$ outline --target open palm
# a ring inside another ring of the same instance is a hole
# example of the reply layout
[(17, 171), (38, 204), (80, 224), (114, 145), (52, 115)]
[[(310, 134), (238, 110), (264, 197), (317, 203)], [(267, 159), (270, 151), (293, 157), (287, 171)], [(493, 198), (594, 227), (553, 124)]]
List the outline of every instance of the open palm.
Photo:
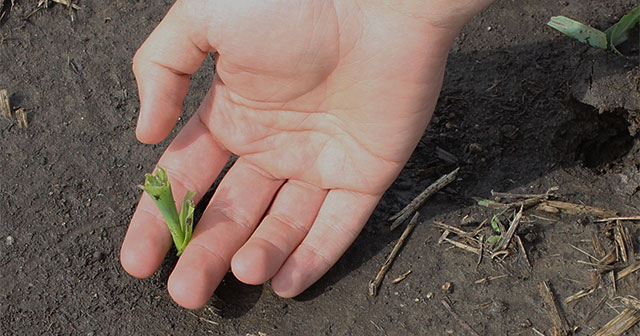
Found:
[[(169, 291), (176, 302), (191, 309), (204, 305), (230, 266), (239, 280), (257, 285), (271, 279), (274, 291), (283, 297), (295, 296), (312, 284), (334, 264), (359, 233), (381, 197), (403, 167), (427, 125), (437, 99), (449, 47), (463, 23), (488, 1), (416, 1), (415, 8), (390, 5), (385, 1), (251, 1), (207, 1), (183, 0), (178, 1), (137, 53), (133, 63), (140, 92), (141, 109), (137, 132), (139, 140), (152, 144), (165, 138), (176, 122), (189, 85), (189, 75), (196, 71), (208, 52), (217, 53), (214, 83), (199, 109), (168, 148), (158, 164), (168, 171), (177, 200), (192, 189), (199, 200), (213, 183), (233, 153), (240, 156), (219, 185), (192, 237), (169, 280)], [(122, 247), (121, 262), (133, 276), (146, 277), (154, 273), (172, 243), (169, 232), (153, 202), (143, 194)]]

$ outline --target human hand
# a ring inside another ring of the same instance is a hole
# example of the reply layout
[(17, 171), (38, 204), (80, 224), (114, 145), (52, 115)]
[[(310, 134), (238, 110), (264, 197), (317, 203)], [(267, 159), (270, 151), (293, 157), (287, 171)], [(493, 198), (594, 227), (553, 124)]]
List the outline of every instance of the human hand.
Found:
[[(404, 1), (400, 6), (389, 0), (365, 1), (224, 1), (178, 0), (133, 58), (141, 102), (137, 136), (143, 143), (155, 143), (164, 139), (175, 125), (188, 89), (189, 75), (196, 71), (209, 51), (217, 53), (215, 79), (200, 107), (169, 146), (157, 165), (168, 170), (176, 200), (181, 200), (188, 189), (197, 192), (194, 201), (198, 201), (217, 178), (233, 152), (240, 157), (223, 178), (170, 277), (167, 288), (175, 301), (186, 308), (199, 308), (206, 303), (230, 266), (237, 279), (249, 284), (262, 284), (270, 279), (273, 290), (282, 297), (295, 297), (318, 279), (339, 259), (361, 230), (380, 199), (405, 164), (428, 124), (438, 96), (449, 47), (465, 21), (491, 1), (487, 0), (460, 0)], [(172, 244), (169, 231), (152, 200), (143, 193), (121, 248), (121, 262), (126, 271), (137, 277), (152, 276)]]

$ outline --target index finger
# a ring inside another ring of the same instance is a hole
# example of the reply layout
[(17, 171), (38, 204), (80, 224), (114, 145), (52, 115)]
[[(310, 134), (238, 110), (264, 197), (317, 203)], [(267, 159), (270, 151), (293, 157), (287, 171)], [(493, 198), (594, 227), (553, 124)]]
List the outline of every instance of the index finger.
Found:
[(133, 71), (135, 75), (139, 91), (140, 103), (140, 112), (136, 133), (139, 140), (145, 143), (156, 143), (162, 140), (169, 134), (181, 112), (183, 100), (186, 96), (189, 85), (189, 75), (195, 73), (208, 53), (214, 50), (210, 44), (207, 35), (208, 27), (213, 20), (208, 17), (210, 2), (201, 0), (178, 0), (136, 53), (133, 62)]

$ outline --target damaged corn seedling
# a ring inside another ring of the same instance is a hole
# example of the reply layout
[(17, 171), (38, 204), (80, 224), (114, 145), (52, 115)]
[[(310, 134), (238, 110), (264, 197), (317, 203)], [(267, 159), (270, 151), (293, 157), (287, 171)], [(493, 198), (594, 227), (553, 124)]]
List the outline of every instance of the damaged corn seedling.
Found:
[(193, 222), (195, 206), (191, 199), (195, 196), (195, 192), (189, 191), (185, 195), (180, 212), (178, 213), (166, 171), (159, 167), (155, 170), (155, 175), (149, 174), (145, 174), (145, 183), (139, 187), (147, 192), (152, 198), (158, 207), (168, 226), (177, 250), (177, 255), (180, 256), (191, 238), (193, 229)]
[(616, 46), (624, 42), (628, 39), (629, 31), (640, 22), (640, 5), (625, 15), (615, 24), (604, 31), (604, 32), (569, 18), (562, 16), (555, 16), (546, 24), (568, 36), (595, 47), (605, 50), (611, 50), (619, 54)]

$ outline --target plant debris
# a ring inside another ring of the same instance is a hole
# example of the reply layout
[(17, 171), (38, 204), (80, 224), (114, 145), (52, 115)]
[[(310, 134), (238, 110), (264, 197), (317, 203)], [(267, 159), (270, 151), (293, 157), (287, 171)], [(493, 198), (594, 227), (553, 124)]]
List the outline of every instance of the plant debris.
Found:
[(6, 17), (7, 13), (9, 13), (14, 5), (14, 0), (0, 0), (0, 23)]
[(454, 318), (462, 327), (468, 331), (468, 333), (474, 336), (479, 336), (479, 334), (472, 329), (470, 325), (460, 318), (459, 316), (445, 300), (441, 300), (441, 302), (445, 308)]
[(393, 230), (399, 226), (422, 206), (427, 199), (437, 192), (442, 189), (455, 180), (460, 168), (458, 168), (453, 171), (441, 177), (428, 187), (413, 200), (404, 208), (389, 219), (392, 223), (390, 229)]
[(5, 89), (0, 89), (0, 112), (3, 117), (7, 118), (11, 118), (13, 116), (12, 115), (8, 93), (9, 92)]
[(459, 228), (442, 223), (435, 223), (435, 226), (444, 231), (438, 241), (438, 244), (447, 243), (455, 247), (472, 253), (478, 255), (477, 266), (482, 262), (482, 257), (485, 255), (491, 259), (501, 257), (502, 260), (511, 254), (511, 247), (514, 246), (514, 250), (519, 252), (519, 254), (523, 254), (522, 259), (524, 264), (531, 269), (531, 264), (526, 253), (526, 249), (521, 239), (516, 233), (523, 216), (523, 205), (518, 211), (506, 209), (495, 215), (490, 219), (485, 220), (472, 231), (465, 231)]
[(15, 115), (19, 125), (24, 128), (26, 128), (28, 127), (28, 123), (26, 113), (23, 108), (19, 108), (15, 111)]
[(396, 284), (404, 280), (408, 275), (412, 273), (412, 270), (408, 270), (408, 271), (402, 274), (396, 278), (391, 282), (394, 284)]
[(74, 0), (39, 0), (39, 1), (35, 9), (28, 14), (24, 19), (28, 19), (37, 12), (42, 9), (50, 8), (50, 3), (57, 3), (65, 6), (69, 8), (69, 12), (70, 18), (73, 23), (74, 19), (74, 15), (73, 10), (79, 10), (82, 8), (76, 4)]
[(632, 308), (626, 308), (619, 314), (611, 320), (595, 333), (593, 336), (618, 336), (624, 333), (640, 321), (640, 310)]
[(373, 281), (369, 282), (369, 296), (376, 296), (379, 288), (384, 278), (390, 267), (399, 253), (406, 240), (414, 228), (418, 221), (419, 214), (417, 211), (396, 243), (392, 251), (386, 259), (383, 265)]
[(77, 10), (81, 9), (80, 5), (75, 4), (73, 0), (39, 0), (37, 7), (40, 8), (40, 7), (47, 8), (49, 7), (49, 1), (63, 5), (74, 9)]
[(626, 41), (629, 37), (629, 31), (640, 22), (640, 6), (635, 8), (621, 18), (617, 23), (610, 27), (604, 32), (569, 18), (562, 16), (555, 16), (546, 24), (568, 36), (603, 50), (611, 50), (619, 54), (616, 46)]
[(551, 289), (550, 285), (548, 281), (544, 281), (539, 284), (540, 294), (543, 299), (544, 303), (548, 310), (553, 326), (551, 334), (554, 335), (570, 335), (571, 329), (568, 322)]

